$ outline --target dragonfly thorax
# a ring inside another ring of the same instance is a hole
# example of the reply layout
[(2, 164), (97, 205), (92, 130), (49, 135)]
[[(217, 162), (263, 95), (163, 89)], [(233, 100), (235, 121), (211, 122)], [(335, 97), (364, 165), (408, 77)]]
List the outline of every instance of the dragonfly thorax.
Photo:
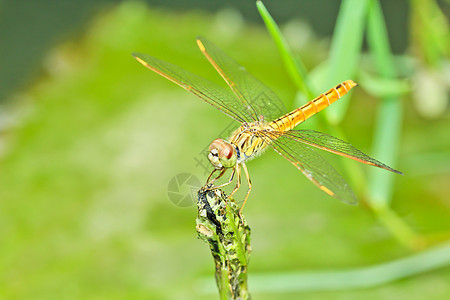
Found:
[(237, 163), (241, 164), (256, 157), (264, 152), (264, 151), (268, 145), (261, 136), (260, 133), (274, 130), (263, 121), (258, 121), (253, 123), (244, 123), (237, 129), (233, 132), (229, 139), (231, 144), (235, 149), (237, 153)]
[(210, 144), (209, 149), (210, 153), (208, 154), (208, 158), (213, 166), (217, 169), (231, 168), (235, 166), (237, 162), (238, 156), (236, 151), (232, 144), (222, 139), (216, 139)]

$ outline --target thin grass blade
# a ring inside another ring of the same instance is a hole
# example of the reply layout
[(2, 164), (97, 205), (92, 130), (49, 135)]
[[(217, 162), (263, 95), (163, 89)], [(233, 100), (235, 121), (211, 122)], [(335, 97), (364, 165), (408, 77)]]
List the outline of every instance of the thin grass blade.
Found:
[(264, 5), (261, 1), (257, 1), (256, 4), (258, 10), (265, 24), (279, 51), (284, 64), (291, 78), (296, 85), (299, 90), (303, 92), (308, 99), (312, 99), (316, 96), (311, 86), (308, 81), (308, 75), (303, 63), (299, 57), (294, 57), (291, 50), (282, 34), (280, 29)]

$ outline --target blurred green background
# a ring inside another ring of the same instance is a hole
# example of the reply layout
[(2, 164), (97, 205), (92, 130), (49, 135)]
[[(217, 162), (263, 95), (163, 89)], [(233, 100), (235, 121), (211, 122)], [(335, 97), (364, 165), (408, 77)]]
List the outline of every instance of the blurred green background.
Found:
[[(196, 46), (195, 37), (200, 34), (212, 41), (278, 94), (289, 105), (301, 98), (259, 16), (253, 1), (228, 3), (203, 1), (173, 3), (128, 1), (39, 1), (0, 1), (0, 147), (0, 299), (215, 299), (212, 258), (207, 247), (196, 238), (195, 226), (196, 208), (194, 203), (175, 204), (168, 198), (169, 183), (177, 174), (188, 173), (204, 182), (210, 170), (204, 150), (220, 133), (235, 129), (229, 118), (182, 89), (144, 68), (132, 58), (131, 52), (140, 51), (170, 62), (218, 83), (220, 79)], [(391, 84), (402, 102), (402, 126), (397, 159), (392, 166), (404, 172), (405, 176), (394, 176), (388, 212), (394, 216), (387, 223), (372, 206), (364, 184), (354, 187), (361, 201), (359, 206), (348, 206), (324, 194), (287, 162), (271, 151), (248, 164), (254, 186), (244, 212), (252, 231), (252, 252), (249, 273), (250, 293), (257, 299), (380, 299), (446, 299), (450, 293), (449, 257), (444, 255), (439, 262), (420, 259), (424, 272), (408, 273), (408, 266), (402, 266), (401, 279), (381, 284), (375, 283), (392, 274), (383, 274), (368, 280), (374, 284), (354, 289), (345, 285), (354, 280), (329, 271), (361, 269), (420, 255), (439, 247), (447, 247), (450, 234), (450, 122), (448, 104), (450, 77), (448, 38), (449, 1), (383, 1), (383, 8), (399, 79)], [(294, 54), (300, 56), (313, 75), (330, 55), (330, 43), (339, 9), (339, 1), (282, 2), (266, 1), (266, 6), (280, 26)], [(363, 51), (355, 80), (361, 85), (351, 96), (340, 101), (352, 101), (341, 125), (346, 140), (370, 155), (376, 114), (381, 85), (367, 51)], [(320, 272), (343, 284), (333, 288), (317, 288), (306, 285), (291, 289), (271, 291), (261, 289), (257, 274), (273, 278), (285, 274), (310, 274)], [(188, 186), (182, 184), (179, 194), (185, 195), (191, 192)], [(365, 179), (370, 167), (364, 166), (359, 170)], [(340, 171), (340, 161), (334, 161)]]

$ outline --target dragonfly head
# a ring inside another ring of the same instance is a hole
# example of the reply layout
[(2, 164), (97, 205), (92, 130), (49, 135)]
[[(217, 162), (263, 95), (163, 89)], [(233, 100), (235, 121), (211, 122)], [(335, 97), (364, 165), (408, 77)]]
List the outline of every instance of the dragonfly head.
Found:
[(227, 168), (231, 168), (235, 166), (237, 162), (237, 155), (235, 150), (233, 146), (228, 142), (221, 139), (216, 139), (210, 144), (209, 149), (210, 153), (208, 154), (208, 158), (213, 166), (217, 169)]

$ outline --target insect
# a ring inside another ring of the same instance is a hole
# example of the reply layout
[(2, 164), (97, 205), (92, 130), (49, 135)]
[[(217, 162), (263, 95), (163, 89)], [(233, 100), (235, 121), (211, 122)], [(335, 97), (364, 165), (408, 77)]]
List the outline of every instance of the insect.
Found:
[[(133, 53), (134, 57), (144, 66), (175, 83), (202, 99), (238, 122), (240, 126), (232, 133), (228, 140), (216, 139), (210, 144), (208, 158), (214, 168), (208, 178), (205, 187), (223, 176), (227, 169), (232, 169), (230, 179), (225, 183), (212, 188), (216, 189), (229, 184), (237, 177), (236, 184), (229, 198), (240, 188), (242, 168), (247, 179), (248, 189), (241, 210), (242, 211), (250, 193), (252, 186), (246, 162), (256, 157), (266, 149), (271, 148), (291, 163), (324, 192), (349, 204), (357, 203), (356, 197), (347, 183), (332, 166), (317, 153), (316, 148), (327, 151), (400, 174), (402, 173), (365, 154), (347, 142), (323, 133), (311, 130), (293, 130), (296, 126), (330, 105), (350, 91), (357, 84), (351, 80), (345, 81), (291, 112), (287, 113), (283, 103), (276, 94), (250, 74), (245, 69), (210, 42), (202, 38), (197, 38), (197, 44), (202, 52), (228, 85), (229, 91), (203, 78), (174, 65), (145, 54)], [(212, 178), (217, 171), (217, 176)]]

